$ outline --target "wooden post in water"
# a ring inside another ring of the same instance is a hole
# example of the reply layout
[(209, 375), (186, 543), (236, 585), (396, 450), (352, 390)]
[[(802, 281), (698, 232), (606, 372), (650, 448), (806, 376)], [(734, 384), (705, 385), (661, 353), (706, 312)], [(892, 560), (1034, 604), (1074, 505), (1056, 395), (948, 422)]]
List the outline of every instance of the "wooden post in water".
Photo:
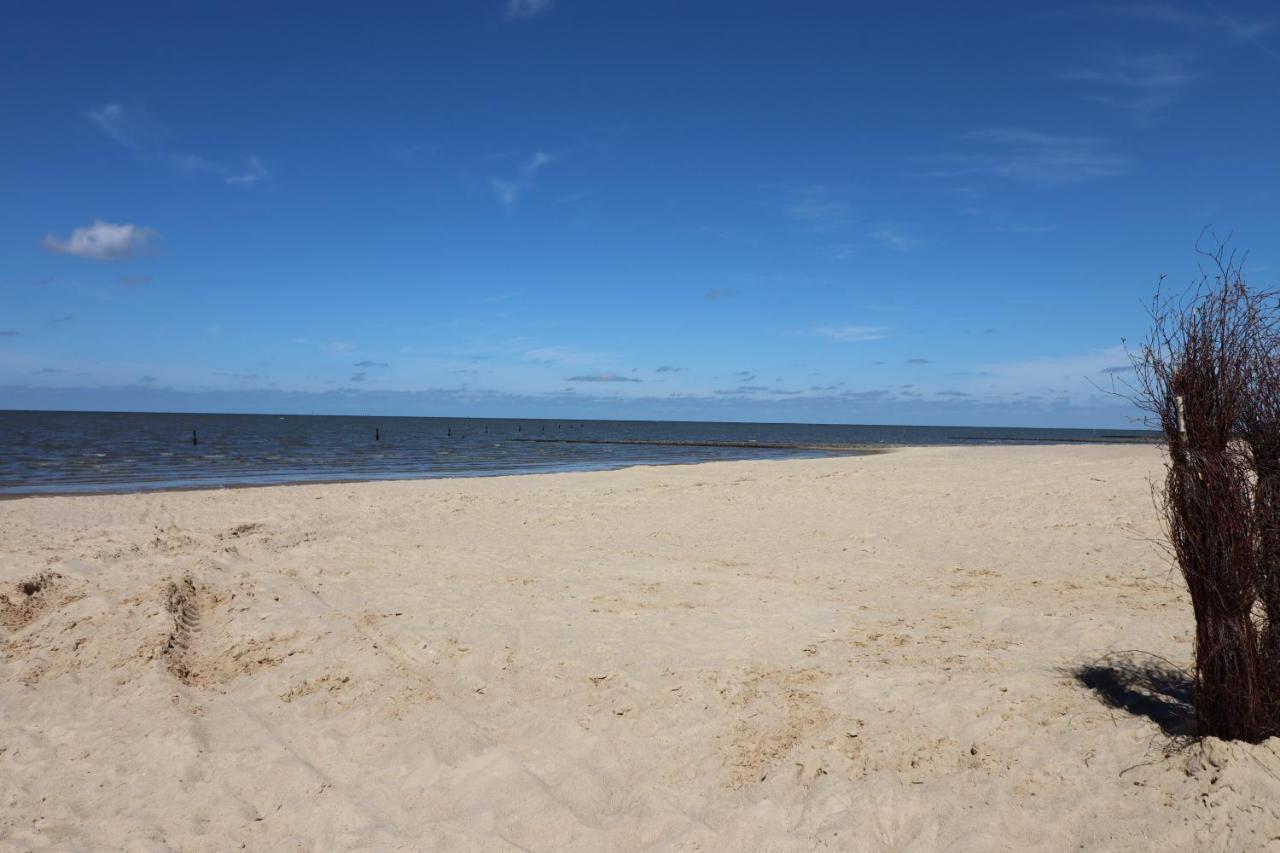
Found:
[(375, 427), (375, 442), (380, 441), (380, 432), (379, 428)]
[(198, 445), (197, 431), (194, 428), (192, 431), (192, 445), (194, 446)]

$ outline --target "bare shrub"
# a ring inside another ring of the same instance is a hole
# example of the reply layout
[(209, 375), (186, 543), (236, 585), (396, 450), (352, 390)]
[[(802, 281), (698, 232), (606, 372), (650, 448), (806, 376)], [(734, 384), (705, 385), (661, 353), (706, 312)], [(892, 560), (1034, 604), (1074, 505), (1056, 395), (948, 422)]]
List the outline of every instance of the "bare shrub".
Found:
[(1197, 730), (1200, 735), (1257, 742), (1278, 731), (1276, 676), (1280, 673), (1280, 636), (1271, 630), (1273, 613), (1280, 627), (1280, 577), (1275, 577), (1280, 546), (1280, 384), (1276, 380), (1275, 299), (1247, 289), (1240, 264), (1220, 241), (1214, 251), (1204, 253), (1214, 266), (1188, 292), (1173, 298), (1158, 290), (1151, 307), (1152, 332), (1133, 357), (1137, 376), (1136, 401), (1157, 418), (1168, 448), (1168, 464), (1161, 499), (1170, 542), (1190, 594), (1196, 623), (1194, 693)]

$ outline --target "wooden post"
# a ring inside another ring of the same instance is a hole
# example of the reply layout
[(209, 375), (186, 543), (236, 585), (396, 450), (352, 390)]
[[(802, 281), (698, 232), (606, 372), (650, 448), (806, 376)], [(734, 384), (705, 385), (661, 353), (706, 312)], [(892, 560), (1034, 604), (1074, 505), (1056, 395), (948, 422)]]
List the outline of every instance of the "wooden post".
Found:
[(198, 439), (196, 429), (192, 429), (192, 446), (198, 445)]

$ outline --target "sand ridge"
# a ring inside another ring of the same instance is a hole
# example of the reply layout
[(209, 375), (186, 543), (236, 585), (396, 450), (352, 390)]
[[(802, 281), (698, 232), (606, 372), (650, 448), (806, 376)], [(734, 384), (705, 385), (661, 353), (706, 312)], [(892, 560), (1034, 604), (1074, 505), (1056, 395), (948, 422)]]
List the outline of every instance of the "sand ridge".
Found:
[(916, 448), (878, 456), (780, 462), (733, 462), (576, 474), (0, 501), (0, 849), (787, 850), (1264, 849), (1280, 840), (1280, 762), (1273, 745), (1185, 744), (1186, 688), (1177, 668), (1189, 662), (1191, 618), (1182, 584), (1160, 549), (1148, 482), (1162, 463), (1147, 447)]

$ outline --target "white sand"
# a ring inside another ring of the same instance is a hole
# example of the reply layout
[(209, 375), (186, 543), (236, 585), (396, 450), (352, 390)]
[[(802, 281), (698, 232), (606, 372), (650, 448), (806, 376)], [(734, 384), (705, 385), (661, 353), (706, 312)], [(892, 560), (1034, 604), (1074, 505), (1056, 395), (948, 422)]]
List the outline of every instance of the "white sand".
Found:
[[(3, 501), (0, 509), (0, 848), (171, 850), (794, 850), (1259, 849), (1280, 837), (1280, 759), (1269, 744), (1179, 746), (1151, 718), (1109, 708), (1072, 673), (1112, 651), (1138, 649), (1188, 663), (1191, 619), (1180, 579), (1151, 540), (1159, 535), (1148, 482), (1161, 465), (1151, 448), (1100, 447), (911, 449), (886, 455), (813, 461), (724, 463), (600, 473)], [(25, 596), (17, 582), (55, 571), (42, 590)]]

